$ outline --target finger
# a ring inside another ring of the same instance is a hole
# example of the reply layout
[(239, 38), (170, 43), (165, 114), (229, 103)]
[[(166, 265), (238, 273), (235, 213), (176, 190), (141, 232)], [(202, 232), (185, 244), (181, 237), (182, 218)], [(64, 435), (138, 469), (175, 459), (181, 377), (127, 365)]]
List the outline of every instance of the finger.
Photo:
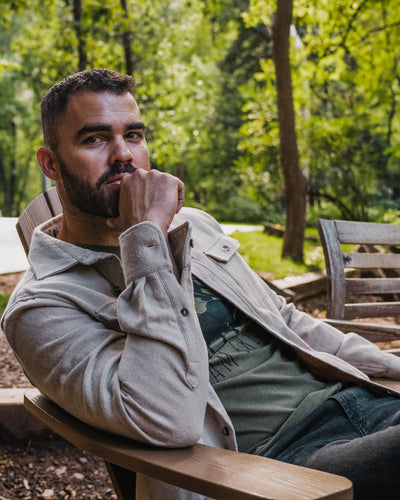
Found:
[(177, 208), (176, 213), (180, 213), (179, 212), (183, 206), (184, 202), (185, 194), (185, 188), (184, 183), (180, 180), (178, 180), (177, 187), (178, 191), (178, 195)]
[(117, 227), (117, 218), (115, 217), (109, 217), (111, 218), (107, 218), (106, 221), (107, 226), (112, 229), (116, 229)]

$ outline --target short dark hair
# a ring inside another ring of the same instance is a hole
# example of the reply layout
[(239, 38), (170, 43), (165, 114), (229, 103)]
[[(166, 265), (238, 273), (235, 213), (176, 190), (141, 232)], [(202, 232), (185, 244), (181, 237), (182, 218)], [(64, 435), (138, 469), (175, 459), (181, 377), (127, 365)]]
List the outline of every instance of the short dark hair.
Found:
[(60, 82), (51, 87), (43, 99), (41, 105), (41, 113), (44, 141), (45, 145), (56, 151), (58, 146), (58, 135), (57, 126), (61, 117), (67, 108), (70, 97), (77, 93), (86, 91), (95, 92), (108, 92), (119, 95), (123, 94), (127, 92), (133, 94), (134, 90), (134, 80), (132, 76), (120, 74), (111, 70), (94, 68), (95, 69), (85, 70), (69, 76), (64, 79)]

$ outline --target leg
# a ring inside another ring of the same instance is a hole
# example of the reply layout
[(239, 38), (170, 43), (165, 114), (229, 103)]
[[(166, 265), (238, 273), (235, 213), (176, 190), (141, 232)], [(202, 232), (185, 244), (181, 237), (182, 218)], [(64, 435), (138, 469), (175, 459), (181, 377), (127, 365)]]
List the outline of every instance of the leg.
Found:
[(342, 391), (328, 400), (305, 419), (303, 423), (282, 439), (266, 456), (287, 462), (305, 466), (344, 476), (352, 480), (354, 487), (354, 497), (364, 500), (400, 498), (400, 476), (398, 472), (400, 460), (400, 398), (376, 396), (362, 388), (354, 387)]
[(345, 442), (328, 444), (311, 455), (303, 464), (307, 467), (337, 474), (348, 478), (353, 482), (354, 498), (363, 500), (376, 499), (394, 500), (400, 498), (400, 476), (399, 472), (400, 462), (400, 424), (376, 433)]

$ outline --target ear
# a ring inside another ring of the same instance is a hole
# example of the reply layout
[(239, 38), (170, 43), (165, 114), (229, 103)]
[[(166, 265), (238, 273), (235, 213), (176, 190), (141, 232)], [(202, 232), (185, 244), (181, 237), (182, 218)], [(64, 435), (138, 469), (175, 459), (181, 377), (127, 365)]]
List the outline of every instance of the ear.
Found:
[(59, 170), (59, 164), (55, 154), (49, 147), (43, 145), (37, 152), (37, 159), (45, 176), (55, 181), (59, 181), (61, 177)]

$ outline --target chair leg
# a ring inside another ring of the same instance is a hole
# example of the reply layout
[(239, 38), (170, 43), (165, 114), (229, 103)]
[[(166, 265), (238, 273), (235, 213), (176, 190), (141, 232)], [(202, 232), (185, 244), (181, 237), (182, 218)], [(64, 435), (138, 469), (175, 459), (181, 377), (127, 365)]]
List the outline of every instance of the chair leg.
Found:
[(111, 463), (105, 462), (106, 467), (111, 480), (115, 491), (117, 495), (118, 500), (135, 500), (136, 496), (136, 473)]

